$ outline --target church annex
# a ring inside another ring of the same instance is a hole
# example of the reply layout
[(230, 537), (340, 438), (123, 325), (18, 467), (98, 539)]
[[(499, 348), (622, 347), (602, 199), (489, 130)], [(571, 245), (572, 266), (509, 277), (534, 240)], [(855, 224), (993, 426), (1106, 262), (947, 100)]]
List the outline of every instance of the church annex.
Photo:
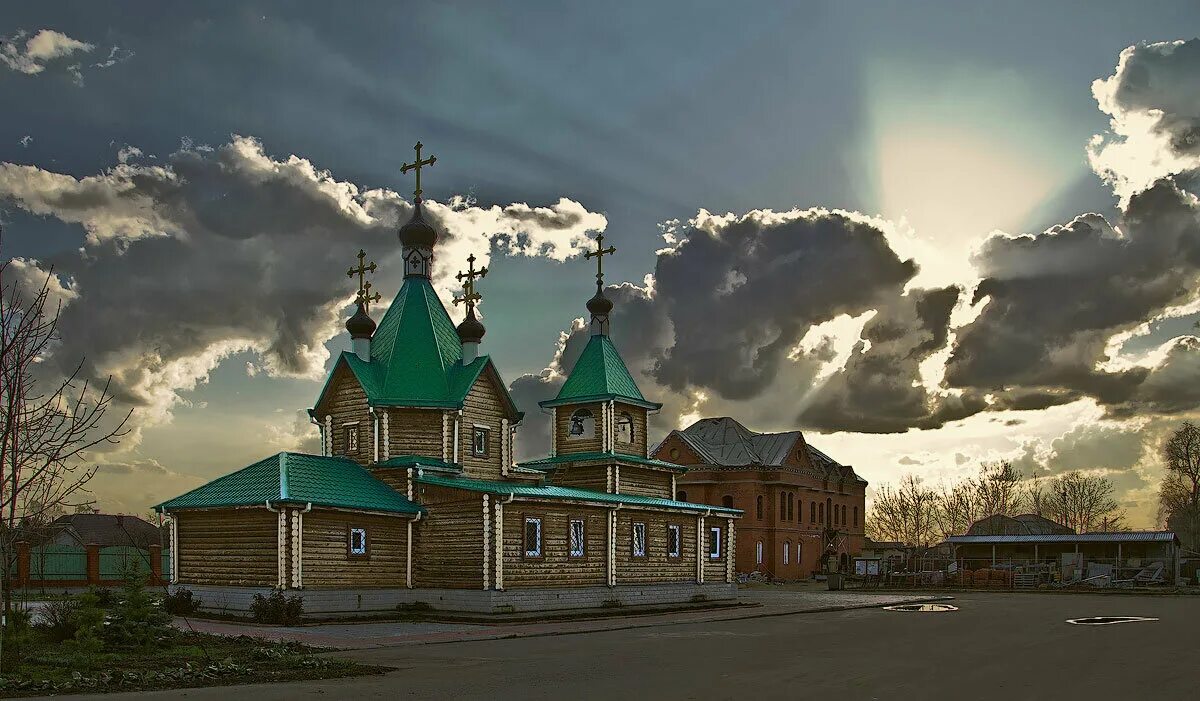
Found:
[(459, 277), (466, 319), (456, 328), (430, 282), (438, 233), (423, 213), (419, 170), (434, 163), (417, 146), (417, 161), (403, 167), (418, 174), (413, 214), (399, 232), (405, 271), (403, 284), (377, 325), (369, 311), (379, 298), (364, 277), (375, 269), (360, 250), (358, 266), (348, 272), (360, 282), (354, 313), (347, 323), (353, 349), (340, 354), (309, 413), (321, 433), (321, 455), (280, 452), (155, 507), (171, 518), (172, 583), (194, 590), (206, 609), (246, 611), (254, 594), (280, 588), (302, 596), (308, 613), (385, 610), (420, 602), (439, 609), (499, 612), (729, 599), (735, 597), (736, 509), (675, 500), (677, 481), (687, 468), (648, 456), (647, 416), (661, 406), (644, 398), (607, 333), (613, 303), (603, 294), (602, 257), (616, 252), (598, 237), (595, 295), (588, 301), (592, 337), (555, 399), (540, 404), (552, 418), (553, 447), (548, 457), (516, 465), (512, 445), (523, 418), (491, 358), (478, 352), (485, 330), (475, 313), (476, 281), (488, 272), (470, 265)]

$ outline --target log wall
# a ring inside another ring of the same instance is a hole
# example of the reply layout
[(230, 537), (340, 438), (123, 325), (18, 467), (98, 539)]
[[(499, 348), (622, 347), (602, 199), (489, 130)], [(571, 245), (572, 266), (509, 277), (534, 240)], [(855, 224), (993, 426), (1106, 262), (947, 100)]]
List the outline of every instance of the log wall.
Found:
[[(340, 365), (337, 369), (331, 384), (331, 388), (320, 411), (332, 416), (332, 434), (330, 438), (333, 455), (350, 457), (361, 464), (369, 464), (373, 457), (373, 420), (369, 412), (366, 394), (351, 371), (344, 365)], [(346, 452), (346, 433), (345, 426), (346, 422), (357, 422), (358, 443), (356, 452), (351, 453)]]
[[(705, 583), (724, 582), (726, 577), (726, 560), (729, 549), (729, 531), (726, 518), (709, 517), (705, 519), (704, 564), (704, 579)], [(709, 556), (708, 538), (712, 527), (719, 527), (721, 531), (721, 558), (713, 560)]]
[(278, 582), (278, 516), (264, 508), (198, 510), (174, 512), (177, 524), (179, 584), (239, 586), (275, 586)]
[[(557, 407), (556, 434), (557, 454), (563, 454), (600, 451), (602, 443), (601, 432), (603, 428), (601, 418), (602, 405), (598, 403)], [(570, 416), (580, 409), (586, 409), (592, 412), (593, 434), (589, 437), (583, 438), (577, 437), (569, 439)]]
[(407, 455), (415, 455), (433, 458), (439, 460), (443, 458), (442, 409), (417, 409), (389, 408), (389, 426), (388, 430), (389, 444), (388, 456)]
[(615, 451), (645, 457), (647, 453), (647, 411), (643, 408), (617, 402), (615, 402), (615, 414), (617, 418), (624, 412), (631, 416), (633, 423), (633, 439), (632, 443), (621, 441), (618, 433), (614, 430)]
[[(459, 452), (465, 475), (473, 478), (493, 480), (501, 478), (501, 464), (503, 431), (502, 420), (507, 417), (504, 405), (490, 373), (485, 371), (477, 379), (465, 399), (459, 434)], [(487, 456), (473, 456), (473, 436), (476, 423), (488, 429)]]
[(608, 465), (595, 465), (575, 466), (561, 465), (553, 472), (549, 482), (555, 485), (590, 489), (601, 492), (608, 492)]
[[(616, 545), (617, 565), (616, 576), (618, 584), (641, 584), (663, 582), (695, 581), (696, 568), (695, 516), (686, 514), (675, 514), (638, 510), (627, 507), (617, 512), (617, 526)], [(646, 556), (634, 558), (632, 544), (632, 523), (645, 523), (647, 541)], [(669, 523), (681, 526), (681, 557), (667, 557), (667, 527)]]
[(483, 514), (482, 497), (479, 493), (428, 486), (419, 486), (418, 500), (429, 510), (414, 527), (414, 549), (413, 562), (414, 586), (446, 588), (483, 588)]
[[(607, 509), (563, 504), (543, 504), (514, 502), (504, 506), (503, 546), (504, 558), (503, 582), (506, 589), (526, 587), (560, 587), (605, 585), (607, 572)], [(524, 542), (525, 516), (542, 518), (543, 556), (539, 559), (525, 557)], [(585, 553), (583, 557), (571, 557), (569, 553), (569, 521), (574, 518), (584, 518)]]
[(674, 498), (671, 489), (671, 479), (672, 473), (640, 467), (621, 465), (620, 470), (620, 484), (619, 493), (626, 494), (648, 496), (670, 499)]
[[(408, 518), (334, 511), (314, 510), (302, 515), (303, 534), (302, 547), (302, 583), (305, 588), (323, 588), (404, 587), (405, 583)], [(368, 557), (349, 556), (349, 531), (351, 527), (366, 529)]]

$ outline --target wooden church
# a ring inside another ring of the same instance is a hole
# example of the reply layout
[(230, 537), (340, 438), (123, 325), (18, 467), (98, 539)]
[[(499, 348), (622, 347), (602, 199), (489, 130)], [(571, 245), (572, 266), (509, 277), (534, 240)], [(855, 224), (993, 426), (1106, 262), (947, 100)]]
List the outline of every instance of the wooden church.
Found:
[(430, 282), (438, 233), (423, 215), (419, 170), (436, 159), (422, 159), (418, 143), (416, 161), (402, 169), (417, 171), (413, 216), (399, 231), (405, 270), (403, 285), (377, 325), (369, 313), (374, 296), (364, 275), (375, 270), (360, 250), (358, 266), (347, 273), (360, 281), (356, 309), (346, 324), (353, 349), (340, 354), (309, 413), (321, 432), (321, 455), (280, 452), (156, 506), (171, 519), (172, 584), (193, 590), (207, 610), (246, 611), (254, 594), (280, 588), (303, 597), (307, 613), (385, 610), (418, 602), (438, 609), (501, 612), (731, 599), (736, 596), (734, 568), (736, 509), (674, 500), (680, 465), (648, 457), (647, 415), (662, 406), (644, 398), (608, 335), (612, 302), (603, 293), (602, 258), (616, 251), (597, 240), (596, 294), (587, 302), (592, 336), (555, 399), (540, 404), (552, 418), (552, 451), (544, 458), (516, 465), (512, 445), (523, 418), (491, 358), (478, 352), (485, 329), (475, 314), (476, 281), (488, 273), (470, 266), (456, 277), (463, 282), (464, 321), (455, 327)]

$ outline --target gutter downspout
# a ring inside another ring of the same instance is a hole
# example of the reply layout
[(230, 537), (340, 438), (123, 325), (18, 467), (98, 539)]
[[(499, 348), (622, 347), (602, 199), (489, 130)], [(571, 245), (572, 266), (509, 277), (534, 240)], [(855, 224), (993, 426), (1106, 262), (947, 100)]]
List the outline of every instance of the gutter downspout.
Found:
[(459, 451), (460, 429), (461, 418), (464, 412), (460, 409), (455, 415), (454, 419), (453, 434), (453, 456), (452, 463), (459, 464)]
[(321, 445), (322, 456), (328, 455), (329, 452), (326, 446), (327, 436), (326, 438), (323, 422), (318, 421), (314, 415), (310, 411), (309, 414), (310, 422), (318, 427)]
[(413, 524), (421, 520), (423, 514), (419, 511), (414, 518), (410, 518), (407, 525), (406, 554), (406, 586), (409, 590), (413, 588), (412, 573), (412, 555), (413, 549), (412, 544), (413, 528)]
[(610, 511), (608, 533), (608, 565), (607, 581), (609, 587), (616, 587), (616, 535), (617, 513), (624, 506), (623, 502), (618, 502)]
[(293, 532), (292, 564), (293, 586), (298, 589), (303, 587), (303, 514), (310, 512), (313, 504), (309, 501), (303, 509), (295, 512), (295, 517), (292, 524)]
[(500, 591), (504, 589), (503, 571), (504, 505), (512, 503), (515, 497), (515, 492), (510, 492), (506, 498), (494, 500), (495, 520), (495, 571), (493, 581), (494, 590)]
[(284, 549), (286, 545), (287, 534), (286, 533), (286, 508), (272, 508), (269, 499), (264, 502), (268, 511), (277, 514), (277, 588), (284, 589), (286, 576), (285, 571)]
[(372, 418), (373, 428), (373, 462), (375, 463), (379, 462), (379, 417), (376, 413), (374, 406), (368, 405), (369, 414)]

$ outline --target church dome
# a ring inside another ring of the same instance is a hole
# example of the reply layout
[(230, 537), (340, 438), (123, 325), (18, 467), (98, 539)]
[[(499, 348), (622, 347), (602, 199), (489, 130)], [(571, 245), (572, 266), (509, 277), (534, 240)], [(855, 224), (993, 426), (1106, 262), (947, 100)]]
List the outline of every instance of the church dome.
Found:
[(432, 248), (438, 239), (436, 230), (423, 218), (423, 210), (419, 198), (415, 204), (410, 220), (399, 229), (399, 237), (403, 246), (411, 248)]
[(361, 303), (359, 303), (355, 313), (346, 321), (346, 327), (352, 338), (370, 338), (376, 329), (376, 324), (372, 318), (366, 313)]
[(457, 333), (462, 343), (479, 343), (485, 333), (485, 328), (475, 315), (473, 306), (468, 309), (466, 318), (457, 327)]
[(587, 302), (586, 307), (590, 313), (596, 316), (606, 316), (613, 308), (613, 302), (604, 295), (603, 290), (598, 288), (596, 294)]

